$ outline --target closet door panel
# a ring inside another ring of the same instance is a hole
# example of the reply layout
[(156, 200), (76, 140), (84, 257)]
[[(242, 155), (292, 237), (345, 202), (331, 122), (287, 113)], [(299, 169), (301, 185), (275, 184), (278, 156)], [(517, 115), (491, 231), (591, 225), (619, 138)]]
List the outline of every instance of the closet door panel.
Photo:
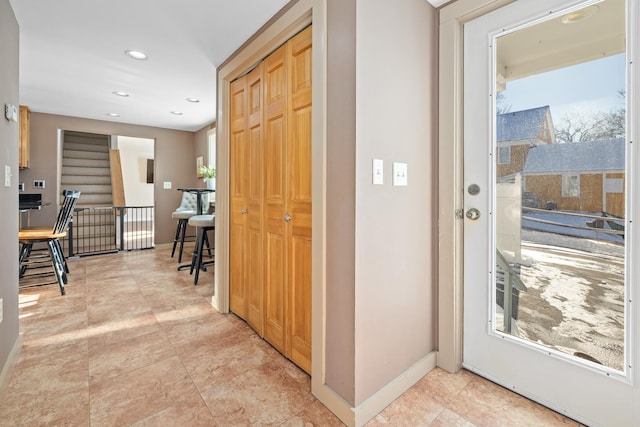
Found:
[(271, 54), (264, 62), (265, 78), (265, 99), (264, 106), (265, 112), (264, 169), (265, 243), (265, 256), (266, 280), (264, 289), (265, 295), (265, 339), (280, 351), (286, 354), (286, 290), (287, 270), (285, 213), (287, 189), (286, 147), (287, 129), (286, 113), (287, 105), (286, 91), (287, 87), (286, 49), (284, 46)]
[(230, 210), (230, 309), (240, 317), (246, 319), (247, 315), (247, 267), (247, 217), (246, 213), (247, 209), (248, 176), (247, 171), (248, 147), (247, 124), (247, 80), (246, 76), (231, 83), (230, 116)]
[(248, 167), (247, 171), (248, 177), (248, 210), (247, 217), (248, 227), (247, 248), (248, 252), (247, 267), (247, 292), (248, 306), (247, 321), (261, 337), (264, 333), (263, 292), (264, 283), (263, 238), (263, 132), (262, 124), (263, 116), (263, 88), (262, 63), (247, 75), (248, 105)]
[(312, 56), (311, 27), (296, 35), (288, 44), (289, 80), (290, 90), (287, 115), (288, 121), (287, 154), (288, 197), (287, 204), (288, 212), (292, 219), (288, 224), (287, 236), (288, 284), (288, 303), (289, 307), (287, 323), (289, 336), (287, 352), (292, 360), (303, 369), (310, 373), (311, 364), (311, 258), (312, 218), (311, 214), (312, 200), (311, 149), (312, 75), (311, 62)]

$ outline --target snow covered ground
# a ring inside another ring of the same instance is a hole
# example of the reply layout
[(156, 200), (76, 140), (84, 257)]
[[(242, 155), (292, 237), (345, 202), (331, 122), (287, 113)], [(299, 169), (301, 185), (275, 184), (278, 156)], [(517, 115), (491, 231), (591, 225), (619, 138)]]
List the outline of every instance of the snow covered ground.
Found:
[(529, 290), (520, 293), (517, 329), (513, 334), (536, 343), (551, 347), (568, 354), (581, 354), (594, 359), (608, 367), (621, 370), (624, 362), (624, 246), (620, 241), (594, 240), (582, 237), (574, 237), (541, 231), (522, 230), (522, 255), (531, 261), (531, 266), (521, 266), (521, 279)]

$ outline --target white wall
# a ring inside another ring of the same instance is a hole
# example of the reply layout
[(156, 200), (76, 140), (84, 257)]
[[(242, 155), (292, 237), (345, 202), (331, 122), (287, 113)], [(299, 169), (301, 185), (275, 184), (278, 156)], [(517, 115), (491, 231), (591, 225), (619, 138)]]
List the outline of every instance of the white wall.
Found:
[[(435, 318), (434, 251), (437, 247), (435, 228), (436, 209), (433, 203), (436, 187), (434, 177), (436, 154), (435, 150), (437, 58), (437, 13), (425, 0), (406, 0), (399, 2), (384, 0), (357, 0), (356, 39), (356, 278), (355, 290), (356, 372), (355, 404), (359, 405), (435, 349), (435, 336), (433, 328)], [(408, 187), (392, 187), (392, 162), (408, 162)], [(372, 185), (372, 158), (384, 160), (384, 185)]]
[(125, 199), (128, 206), (154, 206), (154, 183), (147, 183), (147, 159), (154, 159), (154, 141), (153, 139), (118, 136), (118, 140), (117, 145), (120, 151), (125, 194)]

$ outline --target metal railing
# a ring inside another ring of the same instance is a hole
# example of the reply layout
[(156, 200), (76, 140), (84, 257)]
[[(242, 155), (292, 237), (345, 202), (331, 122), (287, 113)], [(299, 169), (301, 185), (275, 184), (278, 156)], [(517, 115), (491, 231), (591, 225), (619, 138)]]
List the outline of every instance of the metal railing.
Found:
[(73, 221), (69, 226), (66, 244), (69, 257), (94, 255), (114, 252), (147, 249), (154, 247), (154, 206), (126, 206), (124, 207), (108, 207), (76, 208), (74, 212)]

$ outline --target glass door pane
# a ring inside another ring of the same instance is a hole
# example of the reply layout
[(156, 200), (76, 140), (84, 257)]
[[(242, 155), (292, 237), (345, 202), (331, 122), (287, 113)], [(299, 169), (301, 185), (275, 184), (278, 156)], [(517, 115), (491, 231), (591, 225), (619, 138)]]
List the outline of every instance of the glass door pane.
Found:
[(550, 351), (623, 372), (625, 361), (625, 301), (626, 153), (625, 1), (605, 0), (500, 36), (495, 39), (496, 106), (494, 144), (496, 274), (494, 285), (494, 332), (508, 334)]

